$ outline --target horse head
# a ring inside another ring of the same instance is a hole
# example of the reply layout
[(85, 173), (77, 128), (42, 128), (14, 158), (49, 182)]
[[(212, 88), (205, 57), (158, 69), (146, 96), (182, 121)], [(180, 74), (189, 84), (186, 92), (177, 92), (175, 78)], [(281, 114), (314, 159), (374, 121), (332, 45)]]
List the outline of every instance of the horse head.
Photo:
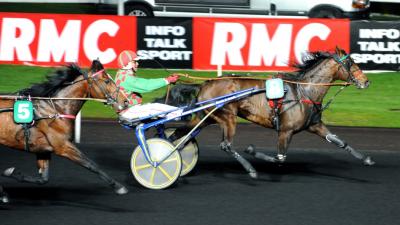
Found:
[(370, 82), (369, 81), (367, 77), (358, 66), (351, 57), (349, 53), (348, 55), (342, 48), (336, 47), (336, 50), (334, 55), (333, 56), (334, 59), (339, 66), (337, 74), (339, 80), (347, 81), (353, 84), (358, 88), (366, 88), (368, 87)]
[(108, 74), (99, 60), (93, 60), (90, 68), (88, 74), (88, 79), (90, 94), (92, 97), (99, 98), (107, 100), (106, 104), (110, 105), (118, 112), (123, 110), (128, 107), (128, 102), (126, 97), (120, 89), (115, 83), (111, 76)]

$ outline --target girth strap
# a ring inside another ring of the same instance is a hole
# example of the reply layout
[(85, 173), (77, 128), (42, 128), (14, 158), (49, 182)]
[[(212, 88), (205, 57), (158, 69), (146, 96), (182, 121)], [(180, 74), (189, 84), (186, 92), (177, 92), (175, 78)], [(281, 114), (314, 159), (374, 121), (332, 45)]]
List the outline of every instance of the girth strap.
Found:
[(0, 113), (5, 112), (12, 112), (13, 110), (13, 108), (11, 107), (9, 108), (0, 108)]
[(24, 134), (25, 146), (25, 150), (29, 152), (30, 151), (29, 144), (30, 132), (31, 134), (30, 129), (31, 128), (33, 123), (31, 124), (22, 124), (22, 126), (24, 130)]

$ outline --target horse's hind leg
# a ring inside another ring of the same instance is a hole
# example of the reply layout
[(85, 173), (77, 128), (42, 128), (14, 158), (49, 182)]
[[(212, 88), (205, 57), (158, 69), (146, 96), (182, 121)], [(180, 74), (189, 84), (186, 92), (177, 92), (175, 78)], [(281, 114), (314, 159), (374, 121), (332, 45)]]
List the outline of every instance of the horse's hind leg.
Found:
[(37, 154), (37, 163), (39, 176), (32, 176), (26, 175), (19, 171), (14, 167), (9, 168), (7, 169), (3, 172), (3, 176), (13, 178), (21, 182), (26, 182), (40, 184), (44, 184), (48, 182), (49, 178), (49, 168), (50, 152), (45, 153)]
[(356, 158), (360, 160), (362, 160), (364, 165), (374, 165), (375, 163), (371, 158), (370, 156), (367, 156), (354, 149), (350, 146), (343, 140), (341, 139), (336, 135), (331, 133), (327, 127), (326, 127), (322, 122), (315, 125), (311, 126), (308, 130), (313, 133), (314, 133), (327, 140), (328, 142), (333, 143), (338, 147), (339, 147), (347, 151)]
[(277, 157), (272, 157), (262, 152), (256, 151), (255, 147), (251, 143), (244, 151), (244, 152), (249, 154), (258, 159), (260, 159), (269, 162), (273, 162), (273, 163), (277, 162)]
[(286, 159), (286, 155), (288, 147), (288, 146), (293, 135), (293, 131), (280, 131), (278, 135), (278, 152), (276, 156), (277, 157), (272, 157), (265, 154), (261, 152), (255, 151), (254, 146), (250, 145), (245, 151), (247, 153), (255, 157), (256, 158), (264, 160), (268, 162), (276, 162), (283, 163)]
[(223, 120), (219, 119), (216, 119), (222, 128), (223, 130), (223, 140), (220, 145), (222, 150), (226, 152), (235, 158), (245, 169), (252, 178), (256, 178), (258, 177), (257, 172), (250, 163), (237, 152), (233, 149), (232, 145), (233, 137), (235, 133), (236, 129), (236, 116), (232, 114), (224, 114), (228, 118)]
[(91, 171), (97, 174), (112, 187), (117, 194), (125, 194), (129, 191), (124, 186), (116, 181), (103, 171), (97, 167), (96, 163), (95, 163), (86, 156), (76, 147), (70, 142), (66, 142), (63, 146), (59, 148), (55, 148), (55, 152), (57, 155), (65, 157)]

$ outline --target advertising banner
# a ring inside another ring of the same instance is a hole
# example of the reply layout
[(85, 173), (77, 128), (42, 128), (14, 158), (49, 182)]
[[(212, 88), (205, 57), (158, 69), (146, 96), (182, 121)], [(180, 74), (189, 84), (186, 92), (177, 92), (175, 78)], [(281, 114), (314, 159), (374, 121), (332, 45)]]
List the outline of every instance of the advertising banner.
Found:
[(59, 66), (69, 62), (76, 62), (82, 66), (90, 66), (93, 59), (98, 59), (108, 67), (117, 67), (117, 57), (120, 52), (125, 49), (136, 50), (136, 17), (128, 17), (97, 15), (53, 14), (4, 13), (0, 13), (0, 63), (27, 64), (53, 66)]
[(90, 66), (92, 59), (99, 59), (108, 68), (117, 68), (117, 56), (124, 49), (136, 51), (141, 59), (140, 68), (174, 68), (181, 69), (214, 70), (221, 66), (223, 70), (244, 71), (292, 71), (291, 63), (300, 63), (306, 51), (333, 51), (338, 46), (351, 53), (354, 60), (363, 70), (400, 70), (400, 23), (393, 21), (353, 21), (341, 19), (229, 18), (204, 17), (186, 18), (161, 17), (141, 18), (129, 16), (95, 15), (16, 13), (0, 13), (0, 64), (20, 64), (50, 66), (59, 66), (73, 61), (82, 66)]
[(137, 37), (137, 44), (138, 54), (141, 59), (141, 67), (150, 68), (159, 68), (163, 67), (170, 68), (192, 68), (192, 18), (167, 18), (162, 18), (164, 19), (154, 18), (138, 18)]
[(391, 70), (400, 71), (400, 23), (392, 21), (353, 21), (351, 24), (351, 55), (354, 60), (362, 69), (369, 70)]
[(350, 32), (350, 20), (338, 19), (271, 19), (248, 18), (193, 18), (193, 68), (204, 70), (216, 70), (219, 64), (224, 70), (267, 71), (275, 70), (284, 71), (288, 71), (293, 69), (287, 64), (301, 62), (304, 52), (311, 51), (334, 51), (335, 47), (339, 46), (349, 52)]

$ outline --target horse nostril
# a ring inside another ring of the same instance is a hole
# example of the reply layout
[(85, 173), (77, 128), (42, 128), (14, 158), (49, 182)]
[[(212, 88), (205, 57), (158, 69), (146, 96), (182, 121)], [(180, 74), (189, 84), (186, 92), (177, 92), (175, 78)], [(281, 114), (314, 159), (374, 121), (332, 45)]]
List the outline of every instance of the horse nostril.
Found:
[(365, 83), (365, 85), (367, 88), (370, 84), (370, 81), (368, 79)]

